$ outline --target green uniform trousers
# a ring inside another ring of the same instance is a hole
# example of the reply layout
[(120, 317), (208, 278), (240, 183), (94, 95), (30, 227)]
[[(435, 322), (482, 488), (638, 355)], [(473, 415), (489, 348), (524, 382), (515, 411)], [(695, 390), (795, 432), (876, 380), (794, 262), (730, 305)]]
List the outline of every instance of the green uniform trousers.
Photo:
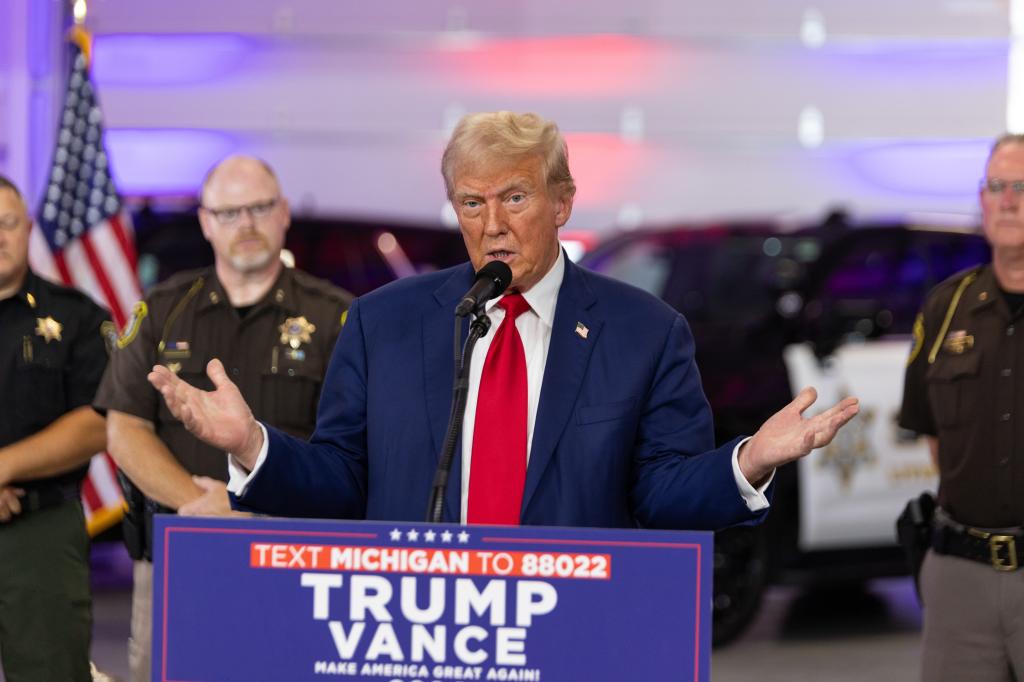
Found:
[(26, 512), (8, 523), (0, 524), (0, 659), (7, 682), (91, 681), (89, 658), (91, 631), (91, 605), (88, 554), (89, 540), (87, 536), (81, 504), (75, 499), (44, 509)]

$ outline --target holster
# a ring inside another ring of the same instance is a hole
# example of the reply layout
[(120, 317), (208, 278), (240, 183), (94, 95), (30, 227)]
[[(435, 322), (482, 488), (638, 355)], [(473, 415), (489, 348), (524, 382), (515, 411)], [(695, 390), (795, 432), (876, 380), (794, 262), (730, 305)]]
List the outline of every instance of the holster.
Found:
[(913, 576), (918, 597), (921, 601), (920, 583), (919, 578), (922, 564), (926, 554), (932, 543), (933, 526), (936, 504), (934, 496), (927, 491), (918, 496), (909, 500), (896, 522), (897, 539), (903, 550), (910, 572)]
[(117, 477), (122, 489), (127, 506), (127, 510), (122, 519), (123, 538), (130, 557), (134, 560), (152, 560), (151, 533), (151, 514), (147, 514), (147, 499), (140, 489), (132, 483), (122, 471), (118, 470)]

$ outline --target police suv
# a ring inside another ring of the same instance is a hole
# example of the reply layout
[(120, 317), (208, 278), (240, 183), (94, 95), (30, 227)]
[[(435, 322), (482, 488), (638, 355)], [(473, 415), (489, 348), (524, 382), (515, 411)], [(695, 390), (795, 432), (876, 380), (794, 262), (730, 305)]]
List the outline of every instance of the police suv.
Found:
[(770, 224), (733, 224), (630, 232), (605, 242), (581, 259), (582, 265), (633, 284), (659, 296), (685, 315), (695, 335), (697, 362), (716, 423), (716, 439), (720, 444), (740, 434), (750, 434), (804, 386), (814, 385), (820, 394), (815, 409), (853, 394), (861, 400), (861, 412), (830, 445), (777, 472), (772, 512), (761, 527), (732, 529), (716, 534), (713, 641), (719, 645), (737, 636), (752, 619), (766, 585), (773, 582), (855, 580), (907, 572), (894, 535), (894, 522), (908, 499), (935, 487), (937, 477), (924, 442), (896, 424), (913, 321), (928, 290), (943, 279), (989, 258), (988, 246), (977, 231), (890, 223), (852, 226), (834, 217), (820, 227), (784, 230)]

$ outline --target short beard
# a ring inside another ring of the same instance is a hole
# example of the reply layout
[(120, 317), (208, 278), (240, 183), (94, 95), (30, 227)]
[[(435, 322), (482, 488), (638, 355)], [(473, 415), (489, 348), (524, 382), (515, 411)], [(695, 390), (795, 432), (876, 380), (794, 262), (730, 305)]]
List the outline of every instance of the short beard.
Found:
[(272, 261), (274, 257), (274, 253), (269, 249), (259, 253), (237, 254), (233, 254), (229, 256), (229, 261), (234, 269), (238, 272), (244, 274), (248, 274), (264, 270)]

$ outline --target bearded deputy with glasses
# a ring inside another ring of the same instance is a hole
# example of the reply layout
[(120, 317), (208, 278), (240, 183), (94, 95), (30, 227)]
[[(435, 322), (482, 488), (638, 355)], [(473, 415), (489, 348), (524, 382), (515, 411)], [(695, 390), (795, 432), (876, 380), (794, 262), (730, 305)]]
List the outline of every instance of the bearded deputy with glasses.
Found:
[(939, 473), (938, 506), (933, 523), (931, 549), (925, 557), (919, 581), (924, 609), (923, 680), (999, 680), (1024, 679), (1024, 496), (1024, 384), (1017, 375), (1024, 372), (1024, 356), (1024, 135), (1004, 135), (993, 144), (979, 192), (984, 234), (992, 249), (992, 262), (956, 275), (937, 286), (929, 295), (914, 327), (915, 341), (907, 368), (900, 426), (925, 435)]
[(133, 681), (150, 679), (152, 597), (151, 526), (153, 512), (177, 510), (181, 514), (230, 514), (225, 484), (228, 475), (226, 454), (196, 439), (172, 416), (145, 377), (155, 364), (162, 365), (196, 387), (213, 388), (204, 371), (209, 360), (218, 358), (257, 414), (278, 428), (304, 439), (313, 432), (321, 381), (352, 296), (327, 282), (282, 266), (280, 255), (290, 221), (289, 208), (271, 168), (259, 159), (237, 156), (224, 160), (209, 172), (202, 186), (198, 215), (203, 234), (214, 250), (214, 267), (180, 274), (153, 288), (144, 301), (138, 303), (119, 339), (94, 403), (96, 408), (107, 413), (109, 452), (140, 493), (129, 492), (136, 500), (126, 526), (126, 539), (136, 562), (129, 658)]

